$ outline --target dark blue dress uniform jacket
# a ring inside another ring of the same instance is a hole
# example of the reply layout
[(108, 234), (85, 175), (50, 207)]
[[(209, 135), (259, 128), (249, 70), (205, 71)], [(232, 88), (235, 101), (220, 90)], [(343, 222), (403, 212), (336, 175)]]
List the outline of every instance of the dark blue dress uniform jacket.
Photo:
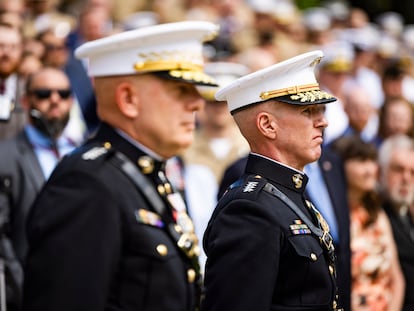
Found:
[(236, 311), (263, 311), (312, 310), (317, 311), (332, 310), (336, 287), (334, 277), (329, 268), (329, 264), (317, 237), (306, 230), (300, 234), (292, 229), (291, 225), (303, 223), (289, 207), (278, 198), (263, 189), (268, 181), (288, 196), (310, 218), (312, 218), (305, 203), (304, 194), (307, 179), (306, 175), (302, 175), (302, 185), (296, 189), (294, 180), (298, 172), (268, 159), (250, 154), (247, 162), (246, 173), (242, 178), (241, 186), (232, 188), (220, 200), (204, 235), (204, 247), (208, 257), (205, 275), (205, 298), (202, 310), (207, 311), (231, 310)]
[[(408, 224), (404, 224), (400, 217), (389, 201), (385, 201), (383, 207), (389, 218), (392, 228), (394, 238), (396, 242), (400, 265), (405, 279), (405, 296), (402, 311), (410, 311), (414, 310), (414, 236), (410, 234)], [(410, 226), (414, 226), (412, 222)]]
[(187, 271), (192, 268), (189, 259), (183, 255), (160, 222), (154, 217), (142, 220), (137, 217), (137, 211), (146, 210), (155, 213), (141, 193), (122, 171), (110, 163), (111, 152), (105, 152), (101, 147), (104, 141), (111, 143), (113, 149), (120, 151), (135, 163), (144, 153), (116, 133), (112, 128), (103, 123), (95, 139), (63, 160), (53, 174), (33, 206), (28, 225), (28, 235), (30, 246), (25, 272), (24, 311), (101, 311), (105, 310), (176, 311), (194, 310), (197, 286), (188, 276)]
[[(342, 161), (337, 154), (333, 152), (331, 148), (325, 146), (322, 150), (322, 154), (318, 162), (324, 180), (333, 206), (338, 227), (339, 241), (334, 241), (337, 258), (337, 282), (339, 297), (339, 301), (342, 308), (347, 311), (350, 310), (351, 274), (351, 269), (350, 258), (351, 254), (350, 247), (350, 235), (349, 230), (350, 224), (346, 185), (346, 181), (344, 176), (343, 165)], [(236, 161), (230, 166), (226, 170), (223, 177), (218, 194), (218, 199), (222, 196), (227, 188), (231, 184), (241, 176), (245, 169), (248, 157), (246, 156)], [(305, 197), (308, 197), (306, 190)], [(316, 203), (317, 208), (319, 207)]]

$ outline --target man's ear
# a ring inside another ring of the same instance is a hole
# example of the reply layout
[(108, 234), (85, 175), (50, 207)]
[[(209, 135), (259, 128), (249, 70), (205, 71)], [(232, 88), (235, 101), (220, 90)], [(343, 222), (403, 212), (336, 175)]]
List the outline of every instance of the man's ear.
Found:
[(277, 124), (273, 116), (267, 112), (262, 112), (257, 115), (256, 120), (256, 124), (259, 131), (266, 137), (270, 139), (275, 139), (277, 136)]
[(115, 99), (120, 111), (124, 115), (129, 118), (134, 118), (138, 116), (139, 112), (139, 98), (138, 93), (131, 83), (123, 82), (118, 85), (115, 92)]

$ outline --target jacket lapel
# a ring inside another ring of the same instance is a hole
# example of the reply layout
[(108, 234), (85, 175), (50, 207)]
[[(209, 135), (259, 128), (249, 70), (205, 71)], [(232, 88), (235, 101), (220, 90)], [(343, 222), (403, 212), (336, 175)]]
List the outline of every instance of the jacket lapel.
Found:
[(21, 157), (21, 164), (23, 168), (27, 175), (27, 178), (32, 181), (34, 185), (36, 190), (39, 191), (45, 182), (45, 178), (44, 176), (38, 160), (34, 152), (33, 148), (26, 135), (25, 132), (21, 132), (17, 137), (17, 147), (20, 153)]

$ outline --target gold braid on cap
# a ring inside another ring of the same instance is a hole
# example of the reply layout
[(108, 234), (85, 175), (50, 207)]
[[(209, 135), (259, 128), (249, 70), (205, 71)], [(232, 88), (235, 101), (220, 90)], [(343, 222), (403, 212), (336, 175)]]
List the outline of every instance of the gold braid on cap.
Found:
[(169, 60), (157, 60), (155, 61), (150, 61), (138, 62), (134, 64), (134, 69), (138, 71), (158, 71), (179, 70), (188, 70), (201, 72), (203, 70), (203, 66), (199, 65), (189, 62)]
[(203, 72), (203, 66), (194, 64), (190, 62), (172, 61), (148, 61), (144, 62), (138, 62), (134, 64), (134, 69), (139, 72), (149, 72), (168, 71), (169, 75), (175, 78), (180, 78), (188, 80), (210, 84), (215, 84), (216, 82), (214, 79)]
[(204, 72), (203, 71), (202, 57), (197, 53), (184, 53), (180, 51), (161, 51), (163, 52), (140, 53), (139, 56), (143, 59), (134, 63), (134, 69), (138, 72), (153, 72), (168, 71), (168, 73), (171, 77), (208, 84), (216, 84), (215, 80)]
[(200, 88), (198, 89), (203, 98), (208, 101), (218, 101), (215, 99), (215, 95), (218, 89), (218, 87), (203, 87), (205, 88)]
[(134, 69), (137, 71), (157, 71), (180, 70), (185, 70), (201, 72), (203, 70), (202, 57), (201, 53), (193, 52), (185, 52), (176, 50), (166, 51), (156, 51), (145, 53), (139, 53), (138, 55), (141, 59), (134, 64)]
[(293, 86), (281, 89), (270, 91), (265, 91), (260, 94), (260, 98), (264, 100), (289, 95), (292, 100), (299, 100), (302, 102), (313, 102), (317, 100), (324, 99), (331, 99), (335, 97), (326, 92), (320, 90), (318, 82), (313, 84), (301, 85), (297, 86)]
[(335, 72), (349, 72), (352, 68), (352, 62), (349, 60), (345, 58), (341, 57), (342, 58), (338, 58), (324, 65), (323, 68), (328, 71)]

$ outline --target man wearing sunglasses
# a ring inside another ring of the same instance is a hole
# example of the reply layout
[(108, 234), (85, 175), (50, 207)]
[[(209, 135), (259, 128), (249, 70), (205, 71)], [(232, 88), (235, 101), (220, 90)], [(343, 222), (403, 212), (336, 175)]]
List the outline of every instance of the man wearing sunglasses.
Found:
[(44, 65), (62, 69), (67, 74), (70, 81), (73, 93), (74, 101), (72, 109), (71, 118), (67, 127), (65, 133), (74, 140), (80, 143), (82, 142), (95, 131), (99, 123), (99, 120), (96, 113), (96, 100), (92, 84), (81, 61), (75, 58), (67, 46), (66, 37), (59, 36), (53, 29), (47, 29), (39, 34), (37, 38), (45, 46), (45, 52), (42, 59)]
[[(62, 134), (69, 119), (69, 114), (72, 104), (72, 96), (69, 81), (65, 73), (59, 69), (51, 68), (43, 68), (29, 77), (26, 87), (26, 91), (22, 98), (22, 104), (27, 112), (28, 121), (23, 130), (14, 137), (4, 141), (0, 142), (0, 179), (2, 187), (0, 187), (0, 202), (1, 212), (8, 214), (10, 231), (6, 233), (10, 236), (14, 251), (20, 263), (23, 264), (27, 251), (26, 228), (25, 224), (30, 207), (41, 188), (62, 156), (70, 151), (75, 147), (74, 143)], [(9, 286), (18, 286), (20, 281), (18, 275), (14, 278), (5, 280)], [(15, 281), (16, 285), (9, 283)]]

